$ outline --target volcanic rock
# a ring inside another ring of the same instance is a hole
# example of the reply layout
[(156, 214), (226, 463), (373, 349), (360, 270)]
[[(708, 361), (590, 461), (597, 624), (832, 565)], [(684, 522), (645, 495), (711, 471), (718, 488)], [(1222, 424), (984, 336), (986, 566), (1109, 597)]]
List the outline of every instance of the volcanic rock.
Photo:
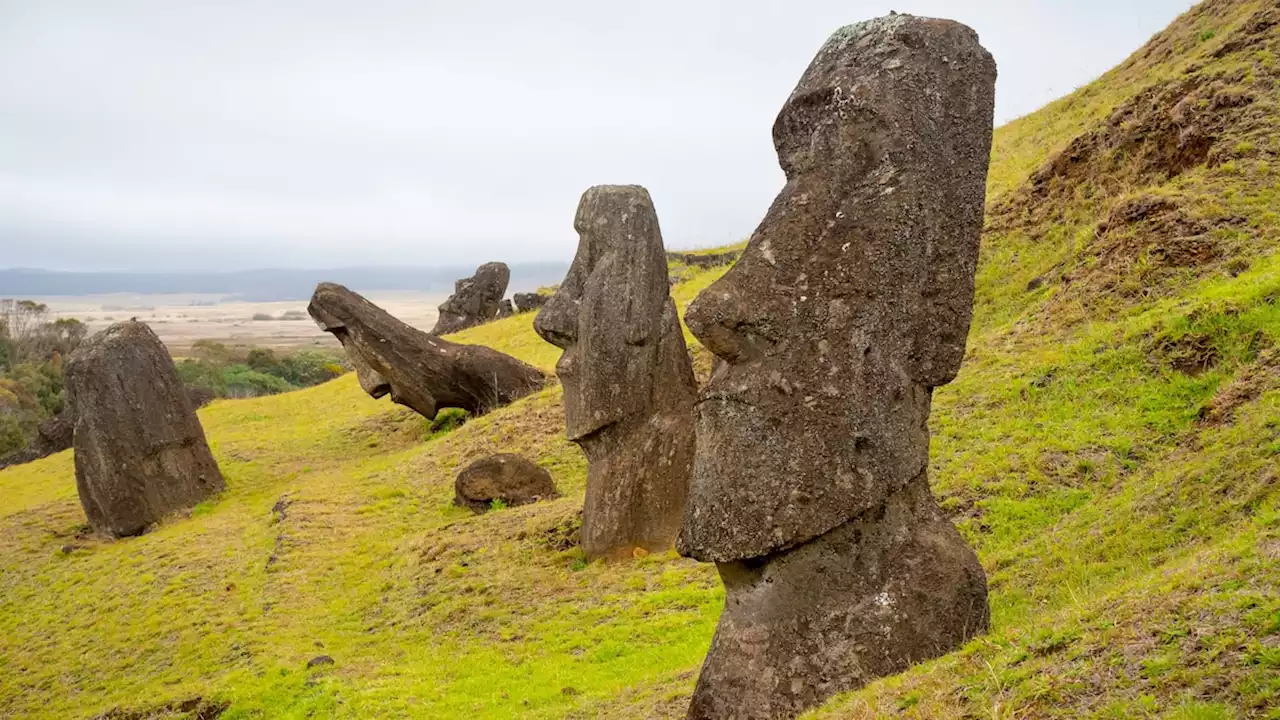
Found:
[(537, 293), (516, 293), (513, 297), (516, 310), (520, 313), (528, 312), (539, 309), (545, 305), (550, 298), (550, 296)]
[(439, 317), (431, 333), (437, 336), (452, 333), (490, 321), (498, 315), (499, 307), (508, 286), (510, 274), (508, 266), (500, 262), (490, 262), (480, 266), (472, 277), (456, 280), (455, 291), (439, 308)]
[(116, 537), (136, 535), (167, 514), (191, 507), (224, 489), (224, 482), (170, 355), (148, 325), (132, 321), (115, 324), (85, 341), (71, 356), (64, 370), (69, 405), (74, 409), (74, 459), (80, 500), (90, 524), (101, 533)]
[(690, 304), (685, 322), (719, 360), (698, 404), (695, 468), (678, 550), (699, 560), (716, 562), (727, 592), (725, 608), (691, 703), (689, 718), (790, 718), (834, 694), (946, 652), (988, 627), (986, 577), (974, 553), (938, 510), (926, 484), (931, 390), (952, 380), (960, 367), (970, 320), (992, 130), (995, 65), (971, 29), (950, 21), (894, 15), (840, 29), (821, 48), (774, 123), (774, 142), (787, 182), (735, 265)]
[(459, 473), (455, 482), (455, 505), (468, 508), (476, 512), (482, 512), (489, 509), (495, 500), (500, 500), (509, 506), (523, 505), (558, 496), (551, 474), (536, 464), (518, 455), (510, 454), (497, 454), (474, 462)]
[(313, 295), (307, 310), (321, 329), (331, 333), (342, 343), (355, 370), (361, 387), (374, 399), (390, 394), (392, 401), (410, 408), (432, 420), (440, 408), (455, 407), (477, 415), (507, 404), (540, 388), (545, 381), (541, 371), (508, 355), (483, 346), (452, 343), (413, 328), (353, 291), (334, 283), (320, 283)]
[(580, 445), (589, 462), (582, 532), (582, 546), (588, 558), (631, 558), (636, 550), (661, 551), (671, 548), (680, 525), (690, 478), (693, 447), (692, 420), (696, 386), (678, 315), (668, 291), (667, 265), (656, 213), (647, 190), (638, 186), (597, 186), (583, 193), (574, 224), (581, 238), (577, 254), (563, 283), (537, 316), (534, 327), (541, 337), (564, 350), (556, 369), (565, 391), (566, 438)]

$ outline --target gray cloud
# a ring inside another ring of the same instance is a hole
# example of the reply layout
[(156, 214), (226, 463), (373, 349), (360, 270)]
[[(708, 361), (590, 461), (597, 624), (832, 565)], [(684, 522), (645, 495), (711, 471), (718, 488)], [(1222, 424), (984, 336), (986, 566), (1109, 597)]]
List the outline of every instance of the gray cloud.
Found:
[(958, 18), (976, 28), (999, 62), (998, 120), (1022, 115), (1106, 71), (1191, 4), (1188, 0), (1053, 2), (864, 2), (860, 0), (579, 2), (397, 2), (126, 0), (0, 0), (0, 265), (84, 269), (194, 269), (361, 264), (440, 264), (570, 258), (577, 241), (570, 222), (580, 193), (591, 184), (636, 182), (650, 187), (669, 247), (731, 243), (749, 234), (782, 182), (769, 137), (773, 117), (818, 46), (836, 26), (894, 11)]

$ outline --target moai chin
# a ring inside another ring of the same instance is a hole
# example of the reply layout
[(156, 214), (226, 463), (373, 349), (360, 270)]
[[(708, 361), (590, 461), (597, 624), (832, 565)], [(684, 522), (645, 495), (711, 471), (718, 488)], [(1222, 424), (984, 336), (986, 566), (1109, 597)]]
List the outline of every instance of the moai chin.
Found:
[(577, 254), (560, 288), (536, 316), (534, 328), (543, 339), (565, 350), (556, 367), (563, 388), (567, 438), (580, 445), (589, 462), (583, 517), (582, 544), (588, 559), (630, 557), (635, 550), (658, 551), (670, 549), (680, 528), (690, 476), (693, 450), (692, 420), (696, 386), (675, 305), (669, 295), (667, 265), (656, 213), (647, 190), (638, 186), (596, 186), (583, 193), (574, 223), (580, 238)]
[(895, 15), (841, 28), (820, 49), (774, 123), (774, 143), (787, 181), (733, 269), (699, 295), (685, 315), (691, 330), (720, 360), (698, 404), (694, 474), (678, 547), (683, 554), (717, 564), (726, 589), (726, 605), (692, 699), (689, 718), (790, 718), (834, 695), (955, 648), (988, 627), (986, 578), (976, 556), (940, 511), (926, 481), (931, 390), (952, 380), (961, 364), (971, 315), (992, 130), (995, 64), (971, 29), (951, 21)]

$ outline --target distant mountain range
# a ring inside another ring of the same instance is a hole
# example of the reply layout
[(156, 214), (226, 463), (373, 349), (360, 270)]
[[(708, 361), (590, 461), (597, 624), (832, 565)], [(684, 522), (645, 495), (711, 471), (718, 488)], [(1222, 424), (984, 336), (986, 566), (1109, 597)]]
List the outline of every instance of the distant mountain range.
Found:
[[(35, 269), (0, 269), (0, 297), (74, 296), (119, 293), (168, 294), (224, 294), (244, 301), (261, 302), (308, 299), (318, 282), (329, 281), (341, 283), (359, 292), (386, 291), (415, 291), (444, 294), (452, 292), (455, 280), (472, 275), (476, 267), (445, 266), (441, 267), (357, 267), (326, 269), (265, 269), (229, 272), (72, 272)], [(511, 263), (511, 281), (508, 292), (530, 291), (542, 286), (558, 284), (569, 267), (566, 263)]]

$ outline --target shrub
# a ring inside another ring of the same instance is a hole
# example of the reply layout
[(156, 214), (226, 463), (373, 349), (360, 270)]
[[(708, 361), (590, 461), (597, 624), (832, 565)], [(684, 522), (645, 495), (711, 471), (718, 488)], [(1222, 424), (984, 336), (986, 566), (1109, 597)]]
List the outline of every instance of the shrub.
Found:
[(281, 378), (254, 370), (246, 365), (235, 364), (227, 367), (224, 372), (227, 396), (237, 398), (262, 396), (287, 392), (295, 388)]
[(0, 415), (0, 458), (23, 449), (27, 446), (27, 433), (20, 422), (14, 417), (6, 415)]

